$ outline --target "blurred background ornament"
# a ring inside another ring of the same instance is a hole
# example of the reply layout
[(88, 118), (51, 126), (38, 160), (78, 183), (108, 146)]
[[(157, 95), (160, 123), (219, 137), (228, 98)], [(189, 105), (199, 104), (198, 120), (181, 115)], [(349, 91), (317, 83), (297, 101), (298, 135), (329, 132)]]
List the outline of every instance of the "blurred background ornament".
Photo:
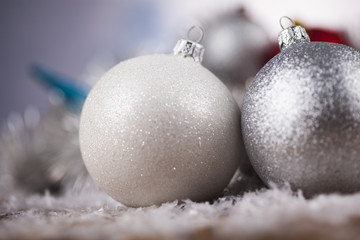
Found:
[(80, 124), (80, 147), (85, 164), (90, 174), (101, 189), (123, 204), (135, 207), (153, 205), (175, 200), (190, 199), (194, 201), (204, 201), (211, 200), (220, 195), (231, 179), (239, 165), (250, 165), (246, 161), (240, 126), (240, 112), (236, 103), (225, 85), (214, 75), (201, 65), (204, 49), (199, 43), (202, 38), (202, 29), (196, 41), (180, 39), (174, 49), (174, 55), (148, 55), (130, 59), (120, 63), (107, 72), (92, 89), (83, 107)]
[(208, 53), (204, 59), (204, 65), (222, 80), (232, 93), (238, 104), (241, 107), (245, 93), (246, 82), (252, 79), (253, 77), (263, 65), (263, 52), (270, 43), (267, 35), (264, 30), (247, 16), (244, 9), (241, 8), (236, 11), (227, 12), (214, 19), (208, 23), (205, 29), (206, 37), (204, 41), (204, 45)]
[(3, 126), (0, 149), (0, 156), (1, 168), (4, 173), (0, 175), (1, 183), (0, 192), (9, 191), (20, 193), (44, 193), (48, 191), (53, 194), (60, 194), (67, 190), (75, 188), (81, 188), (88, 180), (86, 170), (81, 158), (78, 141), (79, 112), (88, 92), (87, 87), (78, 85), (73, 81), (41, 65), (34, 65), (31, 70), (34, 76), (52, 90), (49, 96), (50, 106), (43, 116), (35, 107), (29, 107), (25, 112), (23, 116), (19, 114), (14, 113), (10, 115), (7, 126)]
[(254, 168), (261, 178), (268, 184), (272, 182), (280, 185), (287, 181), (296, 189), (302, 189), (307, 196), (323, 193), (333, 192), (352, 193), (360, 190), (360, 57), (360, 52), (355, 49), (341, 44), (321, 42), (310, 42), (304, 28), (293, 25), (282, 30), (279, 35), (279, 45), (282, 51), (268, 62), (255, 77), (247, 92), (243, 108), (242, 123), (245, 145), (249, 156)]

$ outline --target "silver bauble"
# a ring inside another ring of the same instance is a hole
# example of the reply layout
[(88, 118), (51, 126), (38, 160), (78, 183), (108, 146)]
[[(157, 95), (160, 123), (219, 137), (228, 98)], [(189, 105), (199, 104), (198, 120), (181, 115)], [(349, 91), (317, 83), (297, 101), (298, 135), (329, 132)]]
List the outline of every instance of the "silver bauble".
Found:
[(296, 189), (300, 188), (309, 196), (320, 193), (333, 192), (339, 192), (348, 193), (360, 190), (360, 52), (350, 47), (338, 44), (319, 42), (296, 43), (284, 50), (267, 63), (255, 77), (246, 94), (242, 115), (243, 133), (245, 145), (252, 163), (259, 176), (268, 184), (272, 182), (279, 184), (287, 181)]
[(179, 199), (190, 199), (196, 201), (211, 200), (220, 194), (227, 185), (245, 155), (241, 133), (240, 111), (227, 88), (217, 77), (192, 58), (170, 55), (151, 55), (134, 58), (120, 63), (106, 73), (91, 91), (83, 107), (80, 124), (80, 147), (85, 164), (90, 174), (98, 185), (113, 198), (126, 205), (136, 207), (162, 203)]
[(263, 65), (263, 51), (269, 44), (269, 38), (263, 29), (258, 25), (249, 19), (244, 13), (238, 12), (231, 12), (220, 16), (209, 23), (206, 28), (206, 37), (204, 40), (204, 44), (207, 53), (204, 59), (204, 66), (214, 73), (217, 76), (228, 86), (240, 107), (241, 107), (245, 93), (245, 84), (247, 80), (253, 78)]

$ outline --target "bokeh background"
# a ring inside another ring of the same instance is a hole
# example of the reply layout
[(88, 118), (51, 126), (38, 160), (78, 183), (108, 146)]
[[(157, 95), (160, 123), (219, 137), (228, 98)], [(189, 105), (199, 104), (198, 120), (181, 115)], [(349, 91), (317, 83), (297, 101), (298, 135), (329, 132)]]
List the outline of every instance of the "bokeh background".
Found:
[[(347, 44), (360, 49), (360, 0), (345, 0), (341, 1), (331, 0), (314, 1), (308, 0), (299, 1), (279, 0), (275, 1), (253, 0), (180, 0), (150, 0), (146, 1), (134, 0), (71, 0), (56, 1), (38, 0), (0, 0), (0, 123), (3, 124), (12, 112), (23, 113), (30, 105), (44, 110), (49, 103), (49, 91), (34, 80), (30, 73), (31, 65), (40, 64), (50, 68), (86, 86), (91, 86), (103, 72), (119, 61), (138, 55), (153, 53), (169, 53), (177, 39), (186, 36), (187, 29), (193, 25), (207, 25), (222, 16), (237, 11), (241, 8), (245, 9), (247, 19), (260, 27), (270, 43), (267, 47), (269, 52), (273, 52), (277, 41), (277, 35), (281, 29), (279, 25), (279, 18), (284, 15), (291, 17), (307, 27), (330, 30), (345, 40)], [(252, 38), (254, 33), (250, 30), (240, 33)], [(270, 56), (265, 53), (261, 57), (264, 61)], [(205, 56), (209, 58), (218, 58), (213, 54)], [(229, 47), (237, 48), (236, 43)]]

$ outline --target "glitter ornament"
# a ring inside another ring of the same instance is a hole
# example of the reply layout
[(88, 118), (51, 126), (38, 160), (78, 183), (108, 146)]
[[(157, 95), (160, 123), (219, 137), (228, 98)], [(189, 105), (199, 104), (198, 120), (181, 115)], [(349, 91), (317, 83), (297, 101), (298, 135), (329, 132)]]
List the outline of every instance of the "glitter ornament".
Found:
[(196, 41), (180, 39), (174, 50), (174, 55), (151, 55), (134, 58), (120, 63), (104, 74), (91, 91), (83, 107), (80, 124), (80, 147), (86, 167), (98, 186), (112, 197), (125, 205), (134, 207), (156, 205), (173, 200), (190, 199), (196, 201), (211, 200), (219, 195), (227, 185), (245, 156), (241, 133), (241, 121), (240, 112), (228, 89), (218, 78), (200, 64), (205, 49), (198, 43), (202, 36)]
[(320, 42), (311, 42), (303, 28), (299, 26), (292, 26), (283, 30), (279, 36), (279, 44), (282, 51), (267, 63), (255, 77), (246, 94), (242, 115), (243, 134), (246, 148), (252, 164), (259, 175), (267, 184), (273, 182), (277, 184), (289, 182), (294, 189), (302, 189), (307, 196), (322, 193), (335, 192), (350, 193), (360, 190), (360, 52), (350, 47), (340, 44)]

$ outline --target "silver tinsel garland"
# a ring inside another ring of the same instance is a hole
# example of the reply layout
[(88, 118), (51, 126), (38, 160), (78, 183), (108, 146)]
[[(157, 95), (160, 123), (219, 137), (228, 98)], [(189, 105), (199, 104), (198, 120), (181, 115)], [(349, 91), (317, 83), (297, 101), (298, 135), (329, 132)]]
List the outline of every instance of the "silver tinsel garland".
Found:
[(7, 122), (2, 129), (0, 152), (0, 164), (1, 169), (0, 180), (0, 190), (1, 196), (7, 195), (4, 193), (43, 193), (48, 190), (53, 194), (59, 194), (69, 189), (81, 187), (87, 180), (87, 173), (82, 161), (79, 149), (78, 138), (78, 130), (79, 118), (78, 114), (72, 112), (61, 102), (53, 102), (47, 112), (41, 117), (39, 111), (34, 108), (28, 108), (25, 112), (23, 116), (17, 113), (11, 114)]

